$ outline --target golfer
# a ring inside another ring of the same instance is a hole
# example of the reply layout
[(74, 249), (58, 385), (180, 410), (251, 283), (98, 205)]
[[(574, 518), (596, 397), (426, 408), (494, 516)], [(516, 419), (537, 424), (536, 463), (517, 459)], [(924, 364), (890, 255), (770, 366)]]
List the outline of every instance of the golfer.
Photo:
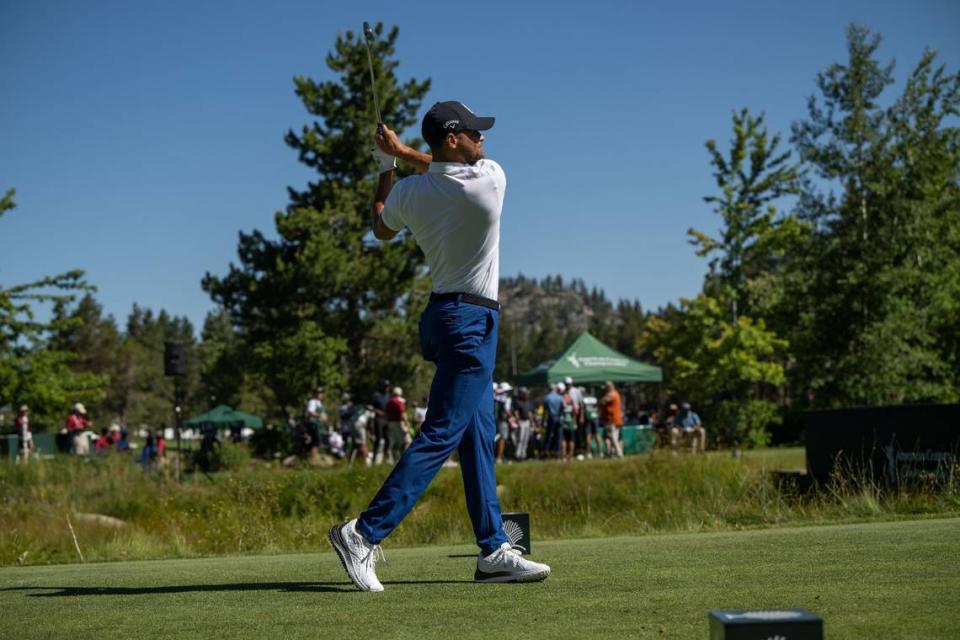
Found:
[[(492, 387), (498, 331), (499, 228), (506, 181), (501, 166), (484, 158), (482, 133), (494, 125), (493, 117), (478, 117), (461, 102), (435, 103), (422, 120), (422, 135), (430, 147), (431, 156), (405, 146), (387, 126), (377, 135), (374, 153), (380, 164), (379, 184), (373, 205), (373, 234), (380, 240), (390, 240), (406, 226), (423, 252), (432, 275), (433, 293), (420, 321), (420, 345), (423, 356), (437, 365), (429, 396), (427, 416), (421, 430), (360, 518), (332, 527), (328, 536), (354, 585), (363, 591), (383, 591), (375, 570), (380, 544), (411, 510), (448, 457), (456, 451), (459, 455), (468, 511), (480, 550), (474, 579), (479, 582), (519, 582), (544, 580), (550, 573), (549, 566), (524, 559), (504, 534), (494, 472), (493, 445), (496, 433)], [(421, 173), (392, 184), (397, 157), (414, 164)]]

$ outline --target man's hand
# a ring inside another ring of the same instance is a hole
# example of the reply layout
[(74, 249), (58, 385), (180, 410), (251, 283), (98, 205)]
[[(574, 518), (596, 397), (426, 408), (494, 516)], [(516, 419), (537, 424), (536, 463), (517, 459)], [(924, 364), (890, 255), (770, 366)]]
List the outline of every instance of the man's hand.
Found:
[(406, 145), (402, 142), (394, 131), (384, 124), (381, 131), (378, 131), (375, 135), (375, 142), (379, 150), (386, 154), (410, 163), (421, 173), (426, 172), (431, 161), (431, 156), (416, 150)]
[(382, 127), (382, 132), (378, 132), (375, 136), (375, 141), (380, 150), (389, 155), (394, 157), (401, 156), (407, 148), (400, 140), (396, 133), (385, 124)]

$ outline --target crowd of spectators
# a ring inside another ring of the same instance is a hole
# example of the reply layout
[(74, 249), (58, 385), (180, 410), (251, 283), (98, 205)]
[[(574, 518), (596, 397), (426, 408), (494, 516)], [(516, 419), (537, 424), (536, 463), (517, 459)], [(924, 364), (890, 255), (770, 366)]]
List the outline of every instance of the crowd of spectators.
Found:
[[(535, 459), (580, 460), (596, 457), (622, 458), (624, 453), (621, 431), (625, 421), (624, 401), (614, 382), (608, 381), (597, 390), (580, 387), (568, 378), (551, 386), (544, 396), (534, 396), (529, 388), (514, 388), (509, 382), (493, 383), (494, 414), (496, 433), (494, 452), (497, 463)], [(428, 400), (425, 396), (408, 404), (401, 388), (384, 379), (371, 395), (366, 404), (355, 403), (350, 394), (344, 394), (336, 411), (326, 409), (324, 388), (317, 388), (307, 402), (302, 426), (294, 431), (294, 449), (299, 456), (315, 463), (322, 453), (354, 463), (369, 465), (394, 464), (420, 431), (427, 414)], [(693, 452), (704, 452), (707, 437), (699, 418), (687, 402), (679, 407), (671, 405), (662, 421), (656, 407), (633, 416), (636, 421), (656, 429), (659, 444), (675, 452), (687, 444)]]
[[(128, 429), (116, 421), (108, 427), (101, 428), (98, 433), (93, 433), (94, 423), (89, 417), (85, 406), (78, 402), (71, 407), (59, 433), (66, 441), (65, 451), (72, 455), (85, 457), (94, 456), (105, 456), (114, 453), (132, 455), (137, 446), (131, 442)], [(149, 431), (146, 436), (146, 441), (136, 460), (147, 470), (163, 464), (166, 458), (166, 442), (162, 428), (157, 432)], [(15, 420), (18, 439), (18, 460), (24, 463), (29, 461), (34, 452), (33, 434), (30, 424), (30, 411), (28, 405), (21, 405)]]
[[(509, 382), (493, 383), (494, 414), (496, 427), (494, 451), (497, 463), (538, 459), (579, 460), (596, 457), (620, 458), (624, 454), (621, 433), (625, 417), (623, 398), (613, 382), (607, 381), (596, 394), (590, 389), (579, 387), (569, 378), (550, 386), (545, 396), (536, 396), (526, 387), (514, 388)], [(402, 388), (384, 379), (365, 404), (356, 403), (349, 393), (344, 393), (335, 411), (328, 410), (324, 388), (317, 387), (306, 402), (303, 419), (294, 426), (293, 438), (294, 454), (316, 465), (323, 454), (365, 465), (394, 464), (419, 433), (427, 416), (428, 400), (425, 396), (408, 404)], [(639, 422), (655, 429), (659, 446), (670, 449), (675, 456), (684, 447), (697, 454), (706, 450), (706, 433), (699, 417), (689, 403), (669, 405), (662, 419), (656, 407), (633, 417)], [(135, 449), (125, 426), (115, 423), (91, 437), (94, 424), (82, 402), (72, 405), (61, 432), (68, 442), (70, 454), (82, 456), (104, 456), (112, 452), (129, 453)], [(166, 442), (163, 428), (148, 432), (137, 459), (146, 470), (164, 464), (166, 456)], [(28, 461), (34, 449), (28, 406), (22, 405), (15, 420), (18, 438), (18, 460)]]

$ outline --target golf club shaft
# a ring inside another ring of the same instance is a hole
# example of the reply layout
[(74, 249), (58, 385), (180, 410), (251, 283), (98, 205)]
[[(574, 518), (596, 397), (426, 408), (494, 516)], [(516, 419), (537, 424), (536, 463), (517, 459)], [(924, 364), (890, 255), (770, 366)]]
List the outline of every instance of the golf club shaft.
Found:
[(364, 41), (366, 48), (368, 59), (368, 66), (370, 75), (372, 92), (377, 120), (377, 128), (380, 134), (383, 130), (383, 122), (380, 112), (379, 105), (375, 83), (375, 78), (373, 69), (372, 56), (369, 43), (369, 39), (373, 34), (368, 22), (364, 22), (363, 28), (364, 30)]

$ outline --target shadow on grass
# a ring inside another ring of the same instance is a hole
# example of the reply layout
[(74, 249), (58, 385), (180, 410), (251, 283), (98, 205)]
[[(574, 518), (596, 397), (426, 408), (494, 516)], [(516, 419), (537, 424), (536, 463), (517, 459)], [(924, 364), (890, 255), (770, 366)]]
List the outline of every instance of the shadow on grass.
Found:
[[(17, 591), (50, 591), (46, 593), (28, 593), (29, 597), (119, 596), (213, 592), (277, 591), (282, 592), (333, 593), (357, 592), (356, 588), (348, 581), (342, 582), (283, 582), (243, 583), (208, 585), (177, 585), (150, 587), (78, 587), (56, 586), (28, 586), (0, 588), (0, 592)], [(474, 583), (472, 580), (426, 580), (420, 581), (384, 581), (384, 585), (416, 585)]]

